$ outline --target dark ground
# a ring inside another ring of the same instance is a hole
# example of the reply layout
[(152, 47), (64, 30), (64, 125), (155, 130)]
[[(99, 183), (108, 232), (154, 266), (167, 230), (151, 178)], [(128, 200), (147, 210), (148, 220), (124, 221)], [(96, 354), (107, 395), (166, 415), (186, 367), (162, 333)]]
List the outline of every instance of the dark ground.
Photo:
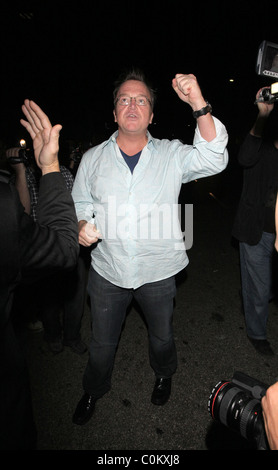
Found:
[[(247, 450), (255, 448), (251, 443), (226, 427), (213, 421), (207, 409), (211, 389), (221, 380), (231, 380), (234, 372), (239, 370), (267, 384), (275, 382), (278, 378), (278, 317), (276, 303), (271, 301), (268, 328), (268, 338), (275, 352), (275, 356), (270, 358), (261, 356), (255, 351), (246, 338), (244, 320), (241, 305), (238, 249), (230, 239), (236, 204), (228, 186), (220, 193), (220, 199), (209, 196), (207, 190), (212, 180), (205, 183), (194, 204), (194, 237), (193, 246), (188, 252), (190, 262), (185, 272), (178, 276), (178, 285), (174, 318), (175, 336), (179, 362), (178, 370), (173, 379), (172, 394), (169, 402), (163, 408), (151, 405), (150, 398), (155, 378), (148, 362), (147, 343), (147, 332), (143, 321), (137, 310), (133, 307), (127, 317), (116, 357), (112, 390), (97, 402), (94, 417), (85, 425), (80, 427), (71, 423), (72, 415), (82, 394), (82, 377), (88, 355), (78, 356), (68, 348), (56, 356), (49, 352), (42, 334), (25, 330), (23, 336), (24, 344), (30, 371), (34, 411), (38, 432), (38, 450), (94, 450), (98, 456), (113, 451), (157, 451), (160, 455), (189, 450)], [(86, 304), (82, 330), (83, 339), (88, 343), (90, 339), (90, 316), (88, 303)], [(196, 190), (193, 186), (191, 197)]]

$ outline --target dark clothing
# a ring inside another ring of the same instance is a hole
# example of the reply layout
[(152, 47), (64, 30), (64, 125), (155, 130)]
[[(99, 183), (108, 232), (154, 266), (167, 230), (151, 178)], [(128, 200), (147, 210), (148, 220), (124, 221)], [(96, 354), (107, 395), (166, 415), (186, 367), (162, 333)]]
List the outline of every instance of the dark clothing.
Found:
[[(41, 294), (41, 298), (43, 302), (40, 313), (44, 329), (44, 339), (49, 342), (63, 341), (66, 343), (79, 341), (81, 338), (80, 332), (86, 297), (86, 283), (87, 271), (84, 259), (79, 255), (76, 267), (69, 272), (61, 272), (47, 279), (47, 286), (51, 285), (51, 293), (43, 286), (35, 286)], [(59, 316), (62, 310), (62, 324)]]
[(141, 151), (140, 151), (136, 154), (132, 156), (127, 155), (127, 154), (120, 149), (122, 155), (125, 161), (130, 169), (131, 173), (133, 173), (134, 169), (138, 162), (141, 154)]
[(275, 207), (278, 183), (278, 151), (271, 142), (263, 141), (261, 138), (248, 134), (244, 142), (241, 147), (238, 158), (239, 162), (244, 168), (244, 178), (243, 187), (238, 209), (235, 220), (232, 234), (237, 239), (251, 245), (255, 245), (260, 241), (263, 231), (271, 233), (275, 233)]
[[(42, 322), (44, 330), (44, 339), (49, 342), (63, 341), (78, 341), (80, 337), (81, 320), (83, 315), (85, 294), (85, 270), (82, 265), (83, 260), (79, 258), (76, 267), (69, 272), (60, 271), (59, 273), (55, 273), (51, 272), (50, 276), (43, 282), (40, 281), (32, 286), (32, 291), (36, 290), (37, 306), (38, 311), (37, 315)], [(31, 206), (31, 210), (30, 214), (33, 220), (37, 221), (37, 206), (39, 198), (39, 193), (41, 172), (38, 167), (34, 168), (26, 167), (26, 178), (30, 196)], [(66, 167), (60, 165), (60, 171), (68, 191), (71, 193), (74, 181), (72, 174)], [(60, 320), (60, 309), (64, 309), (63, 316), (63, 329)], [(26, 300), (30, 305), (30, 295), (27, 294)]]
[[(41, 170), (36, 166), (33, 170), (31, 167), (27, 167), (25, 171), (28, 188), (29, 189), (31, 209), (30, 214), (33, 220), (37, 221), (37, 205), (39, 197), (39, 191), (41, 175)], [(64, 166), (60, 165), (60, 172), (66, 184), (68, 191), (71, 192), (73, 187), (74, 179), (70, 171)]]
[(31, 282), (40, 276), (49, 274), (51, 270), (73, 268), (77, 261), (79, 249), (78, 240), (78, 226), (73, 203), (71, 196), (67, 190), (61, 174), (57, 172), (42, 176), (41, 180), (38, 207), (38, 222), (36, 223), (25, 213), (14, 185), (0, 181), (0, 244), (1, 248), (0, 271), (0, 440), (0, 450), (11, 450), (34, 449), (36, 445), (35, 441), (36, 433), (32, 415), (31, 397), (26, 364), (12, 325), (11, 311), (14, 288), (21, 282)]
[(142, 310), (148, 329), (149, 347), (149, 356), (150, 364), (157, 378), (169, 378), (175, 373), (177, 366), (177, 356), (173, 333), (173, 306), (176, 289), (174, 276), (163, 280), (145, 284), (136, 289), (122, 288), (111, 283), (101, 276), (91, 267), (89, 272), (88, 291), (91, 301), (92, 324), (95, 326), (90, 347), (90, 354), (83, 378), (83, 389), (90, 395), (99, 398), (109, 391), (111, 386), (111, 379), (116, 351), (122, 329), (126, 316), (126, 311), (132, 300), (134, 298)]
[(272, 142), (248, 134), (239, 152), (239, 162), (244, 168), (244, 176), (242, 193), (232, 232), (233, 236), (239, 240), (240, 263), (241, 269), (241, 288), (247, 335), (252, 339), (265, 340), (267, 335), (268, 305), (272, 290), (272, 277), (273, 261), (275, 253), (274, 245), (275, 237), (275, 210), (278, 181), (278, 151)]
[(275, 248), (274, 249), (275, 234), (271, 233), (263, 232), (260, 242), (254, 246), (243, 242), (239, 242), (240, 263), (241, 273), (242, 299), (246, 325), (246, 330), (248, 337), (258, 340), (267, 340), (267, 324), (269, 308), (269, 301), (272, 295), (273, 264)]
[(0, 183), (0, 242), (1, 250), (0, 273), (1, 292), (13, 283), (17, 284), (20, 279), (27, 281), (37, 280), (38, 274), (45, 275), (55, 268), (59, 269), (72, 268), (76, 265), (79, 250), (78, 239), (78, 226), (72, 199), (70, 194), (60, 173), (50, 173), (41, 178), (38, 207), (37, 205), (38, 224), (34, 222), (24, 211), (23, 207), (20, 203), (16, 189), (11, 185), (4, 183)]

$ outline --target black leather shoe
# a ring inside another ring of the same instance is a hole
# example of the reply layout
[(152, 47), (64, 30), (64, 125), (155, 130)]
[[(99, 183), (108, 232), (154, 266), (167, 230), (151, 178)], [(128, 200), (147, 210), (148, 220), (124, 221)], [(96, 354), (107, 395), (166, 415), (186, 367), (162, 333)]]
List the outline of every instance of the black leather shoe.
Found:
[(273, 356), (274, 354), (274, 353), (268, 341), (266, 340), (258, 340), (247, 336), (249, 340), (258, 353), (267, 356)]
[(95, 408), (96, 399), (90, 395), (86, 393), (84, 393), (83, 397), (82, 397), (77, 406), (73, 416), (72, 420), (74, 424), (82, 425), (88, 422), (92, 416), (93, 413)]
[(160, 379), (156, 379), (156, 380), (151, 398), (151, 402), (156, 405), (164, 405), (168, 400), (170, 396), (171, 392), (171, 378), (158, 378)]

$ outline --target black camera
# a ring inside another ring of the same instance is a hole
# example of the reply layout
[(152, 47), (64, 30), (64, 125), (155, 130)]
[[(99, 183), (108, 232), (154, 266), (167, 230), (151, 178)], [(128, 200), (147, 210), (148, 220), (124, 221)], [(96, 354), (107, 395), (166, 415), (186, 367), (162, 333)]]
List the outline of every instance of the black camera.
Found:
[[(256, 71), (258, 75), (266, 77), (272, 79), (278, 79), (278, 44), (273, 43), (265, 40), (260, 45), (258, 50), (256, 66)], [(263, 102), (270, 104), (275, 103), (278, 99), (278, 82), (271, 84), (271, 86), (263, 88), (258, 99), (254, 103)]]
[(80, 148), (81, 147), (76, 147), (78, 148), (73, 149), (70, 155), (70, 159), (75, 163), (80, 163), (80, 162), (82, 158), (83, 154)]
[(33, 151), (29, 149), (21, 148), (18, 153), (18, 157), (20, 161), (21, 162), (25, 164), (25, 166), (30, 166), (35, 160)]
[(256, 445), (259, 450), (267, 450), (269, 449), (264, 426), (261, 403), (261, 399), (264, 395), (268, 386), (241, 372), (235, 372), (231, 381), (220, 381), (213, 389), (209, 398), (208, 405), (208, 410), (213, 419), (223, 424), (232, 430), (238, 433), (243, 437)]
[(278, 82), (274, 83), (269, 87), (266, 87), (262, 89), (258, 98), (255, 103), (260, 102), (264, 102), (269, 104), (276, 103), (274, 102), (278, 101)]
[(271, 78), (278, 79), (278, 44), (277, 44), (264, 40), (260, 45), (258, 50), (256, 66), (256, 70), (257, 74), (262, 76)]
[(22, 139), (20, 142), (20, 147), (21, 147), (18, 152), (18, 156), (13, 156), (8, 158), (9, 163), (13, 165), (14, 164), (24, 163), (25, 166), (29, 166), (36, 161), (35, 160), (35, 159), (33, 150), (29, 149), (26, 148), (26, 144), (25, 140)]

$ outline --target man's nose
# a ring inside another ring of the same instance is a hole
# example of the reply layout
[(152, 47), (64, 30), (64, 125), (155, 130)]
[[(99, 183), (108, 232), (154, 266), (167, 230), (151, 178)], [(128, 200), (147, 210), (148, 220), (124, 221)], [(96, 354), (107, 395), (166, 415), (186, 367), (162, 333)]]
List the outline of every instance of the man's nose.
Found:
[(136, 100), (136, 98), (134, 97), (130, 97), (129, 106), (130, 107), (135, 107), (137, 105)]

